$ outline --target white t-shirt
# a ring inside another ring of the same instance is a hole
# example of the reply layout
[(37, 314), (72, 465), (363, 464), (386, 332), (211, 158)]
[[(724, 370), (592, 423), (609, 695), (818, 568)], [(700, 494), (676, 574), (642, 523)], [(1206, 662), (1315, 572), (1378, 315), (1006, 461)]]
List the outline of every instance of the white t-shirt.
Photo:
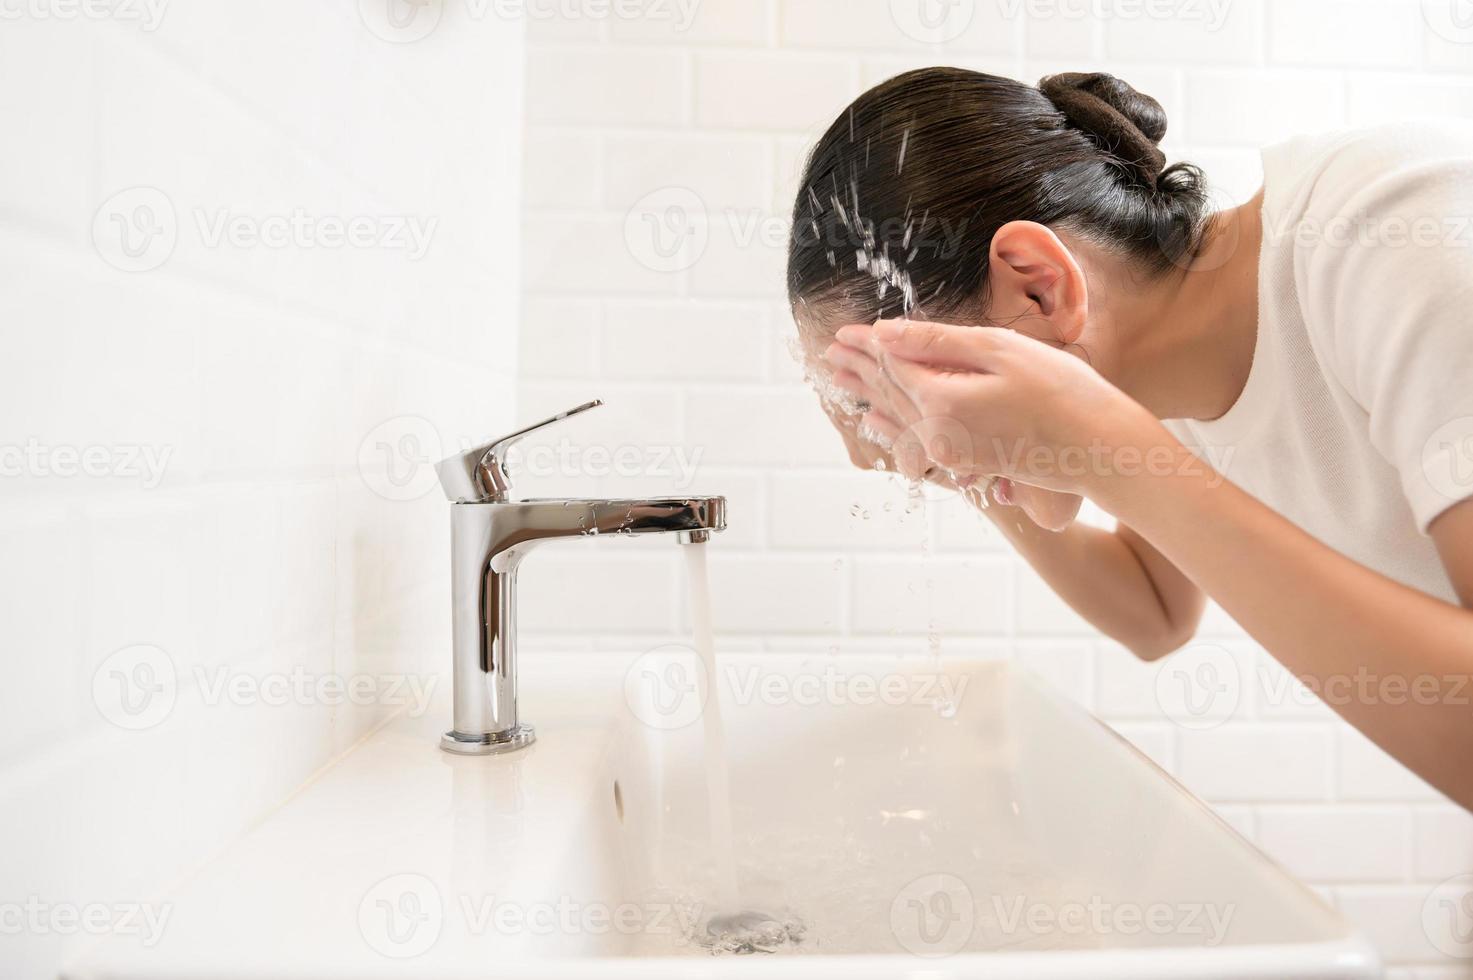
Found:
[(1445, 509), (1473, 495), (1473, 125), (1441, 123), (1410, 123), (1299, 139), (1264, 150), (1263, 242), (1259, 265), (1258, 335), (1250, 375), (1236, 404), (1218, 420), (1168, 422), (1172, 432), (1222, 470), (1232, 481), (1326, 544), (1382, 574), (1440, 598), (1457, 601), (1426, 528)]

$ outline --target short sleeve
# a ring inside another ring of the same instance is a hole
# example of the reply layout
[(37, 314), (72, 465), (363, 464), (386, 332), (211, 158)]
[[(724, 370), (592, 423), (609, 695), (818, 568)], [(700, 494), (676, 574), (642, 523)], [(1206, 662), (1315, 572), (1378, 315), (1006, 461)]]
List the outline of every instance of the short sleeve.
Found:
[(1325, 169), (1312, 194), (1296, 233), (1296, 283), (1310, 337), (1327, 368), (1366, 413), (1371, 445), (1398, 472), (1404, 493), (1422, 532), (1445, 509), (1473, 495), (1473, 140), (1466, 151), (1412, 152), (1403, 144), (1354, 147)]

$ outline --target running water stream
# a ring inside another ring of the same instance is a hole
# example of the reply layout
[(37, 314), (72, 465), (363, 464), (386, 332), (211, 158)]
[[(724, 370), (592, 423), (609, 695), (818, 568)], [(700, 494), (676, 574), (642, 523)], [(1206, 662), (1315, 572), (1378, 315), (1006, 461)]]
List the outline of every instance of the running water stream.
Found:
[(693, 542), (683, 546), (686, 562), (694, 644), (702, 665), (697, 672), (698, 696), (702, 705), (708, 810), (712, 849), (718, 865), (720, 908), (727, 912), (738, 911), (739, 901), (734, 860), (729, 774), (720, 702), (720, 687), (716, 668), (705, 543)]
[(709, 843), (717, 866), (717, 894), (713, 912), (705, 919), (704, 936), (697, 937), (697, 942), (714, 953), (773, 953), (800, 941), (804, 930), (800, 922), (744, 907), (736, 873), (729, 765), (720, 701), (720, 685), (716, 664), (705, 543), (693, 541), (683, 547), (686, 557), (694, 643), (701, 661), (697, 684), (702, 707), (705, 775), (708, 804)]

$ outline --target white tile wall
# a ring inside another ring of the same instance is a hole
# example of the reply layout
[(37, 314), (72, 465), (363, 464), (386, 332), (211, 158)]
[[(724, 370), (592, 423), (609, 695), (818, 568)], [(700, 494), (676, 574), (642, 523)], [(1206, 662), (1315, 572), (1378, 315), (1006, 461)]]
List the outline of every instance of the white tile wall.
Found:
[[(281, 705), (216, 698), (215, 681), (413, 674), (427, 680), (448, 663), (445, 505), (417, 461), (513, 422), (520, 272), (514, 224), (520, 195), (523, 24), (475, 19), (451, 3), (428, 37), (402, 44), (371, 33), (355, 2), (247, 4), (23, 4), (8, 8), (0, 34), (0, 269), (0, 345), (7, 374), (0, 395), (0, 612), (5, 678), (0, 693), (0, 903), (53, 908), (148, 901), (393, 711), (391, 698), (353, 707), (310, 695)], [(15, 931), (9, 914), (0, 935), (0, 975), (48, 978), (88, 937), (47, 928)], [(368, 237), (343, 244), (328, 225), (286, 242), (213, 241), (207, 232), (221, 214), (249, 231), (274, 216), (349, 222)], [(176, 235), (173, 252), (142, 252), (151, 268), (126, 272), (117, 225)], [(153, 692), (113, 654), (136, 644), (158, 648)], [(422, 255), (384, 237), (409, 218), (430, 231)], [(117, 713), (108, 692), (123, 682), (144, 714)], [(162, 472), (137, 472), (139, 453), (159, 456)], [(140, 24), (123, 11), (161, 10), (158, 23)], [(90, 474), (66, 469), (91, 456)]]
[[(1216, 609), (1208, 615), (1202, 639), (1229, 649), (1243, 685), (1203, 730), (1178, 724), (1156, 698), (1157, 664), (1143, 664), (1095, 635), (1016, 560), (992, 528), (954, 500), (908, 514), (904, 488), (852, 471), (785, 352), (784, 233), (803, 152), (860, 88), (916, 64), (955, 63), (1032, 80), (1050, 71), (1108, 69), (1161, 99), (1172, 120), (1169, 148), (1206, 166), (1227, 200), (1249, 197), (1261, 177), (1256, 148), (1296, 132), (1393, 119), (1411, 111), (1473, 114), (1473, 39), (1457, 35), (1457, 5), (1415, 0), (1255, 0), (1130, 4), (973, 0), (948, 5), (950, 45), (918, 40), (914, 4), (884, 0), (704, 0), (693, 28), (583, 15), (533, 34), (529, 98), (526, 318), (521, 344), (525, 388), (551, 409), (550, 389), (569, 405), (590, 394), (633, 407), (616, 420), (581, 420), (569, 436), (588, 444), (682, 447), (702, 455), (695, 488), (732, 494), (732, 531), (712, 546), (718, 624), (725, 647), (839, 651), (924, 650), (935, 628), (943, 651), (1008, 653), (1098, 712), (1366, 928), (1408, 976), (1473, 976), (1469, 962), (1445, 959), (1424, 937), (1419, 918), (1431, 885), (1473, 868), (1473, 822), (1318, 705), (1288, 697), (1284, 673)], [(624, 614), (566, 604), (563, 619), (535, 637), (541, 648), (614, 646), (678, 639), (684, 618), (655, 603), (633, 601)], [(648, 575), (655, 593), (681, 605), (676, 556), (644, 551), (608, 564), (609, 575)], [(679, 237), (677, 226), (647, 227), (648, 195), (685, 205), (656, 217), (690, 220), (684, 260), (650, 269), (650, 234)], [(527, 480), (534, 493), (570, 491), (582, 476), (553, 474)], [(669, 487), (654, 472), (599, 486)], [(527, 578), (526, 591), (555, 587)], [(646, 566), (666, 562), (674, 577)]]

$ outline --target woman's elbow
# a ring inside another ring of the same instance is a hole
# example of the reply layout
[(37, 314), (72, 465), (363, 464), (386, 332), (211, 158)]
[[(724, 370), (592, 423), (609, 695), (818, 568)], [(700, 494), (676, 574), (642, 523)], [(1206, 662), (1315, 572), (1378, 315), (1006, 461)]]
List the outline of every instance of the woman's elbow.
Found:
[(1196, 632), (1196, 623), (1178, 625), (1168, 624), (1157, 630), (1129, 638), (1124, 645), (1139, 659), (1146, 662), (1152, 662), (1162, 659), (1185, 646), (1192, 640)]

